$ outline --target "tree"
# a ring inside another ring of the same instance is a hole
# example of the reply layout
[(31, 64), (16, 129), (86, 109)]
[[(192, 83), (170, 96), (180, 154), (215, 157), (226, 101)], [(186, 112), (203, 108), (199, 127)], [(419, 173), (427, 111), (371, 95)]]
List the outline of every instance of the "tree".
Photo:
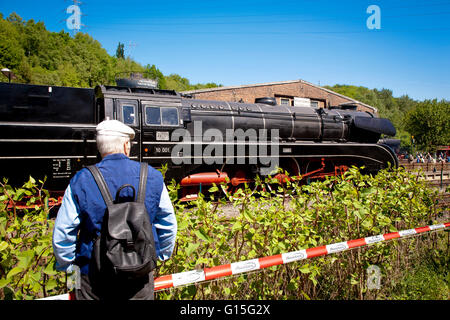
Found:
[(148, 77), (157, 79), (159, 88), (163, 89), (190, 90), (194, 88), (211, 87), (218, 86), (213, 83), (190, 85), (189, 80), (178, 75), (164, 76), (162, 72), (154, 65), (149, 64), (145, 67), (129, 57), (125, 59), (124, 44), (119, 42), (115, 56), (109, 55), (99, 42), (86, 33), (79, 32), (72, 38), (69, 33), (62, 31), (58, 33), (47, 31), (43, 22), (36, 22), (32, 19), (25, 21), (15, 13), (4, 19), (0, 12), (0, 68), (6, 67), (12, 70), (17, 76), (14, 82), (48, 85), (61, 85), (75, 87), (93, 87), (98, 84), (115, 85), (115, 75), (130, 71), (146, 73)]
[(24, 50), (21, 44), (22, 37), (22, 33), (20, 29), (22, 25), (19, 21), (17, 14), (11, 14), (11, 21), (5, 20), (0, 20), (0, 68), (6, 67), (10, 69), (15, 73), (16, 69), (20, 64), (24, 55)]
[(378, 109), (378, 113), (380, 117), (389, 119), (393, 124), (397, 131), (396, 138), (400, 139), (402, 148), (407, 150), (410, 149), (411, 141), (411, 137), (409, 133), (405, 128), (405, 123), (404, 118), (406, 113), (417, 105), (417, 101), (414, 100), (405, 95), (398, 98), (393, 96), (392, 90), (386, 89), (376, 90), (378, 89), (370, 89), (361, 86), (345, 85), (340, 85), (338, 84), (331, 87), (326, 85), (325, 87), (336, 92), (352, 98), (372, 106)]
[(222, 85), (210, 82), (211, 83), (201, 84), (199, 83), (195, 84), (191, 84), (189, 80), (188, 79), (177, 74), (169, 74), (171, 75), (165, 77), (165, 81), (166, 83), (167, 89), (170, 89), (178, 91), (184, 91), (201, 89), (206, 88), (211, 88), (218, 87), (222, 86)]
[(154, 65), (146, 64), (145, 76), (151, 79), (154, 79), (158, 81), (158, 88), (161, 89), (166, 89), (167, 87), (166, 83), (165, 78), (162, 72)]
[(425, 151), (435, 151), (436, 146), (443, 145), (450, 145), (450, 102), (445, 100), (438, 101), (435, 99), (421, 102), (405, 116), (405, 128), (415, 139), (419, 148)]
[(116, 50), (116, 57), (120, 59), (124, 59), (125, 58), (124, 51), (124, 44), (120, 42), (119, 42), (118, 46)]

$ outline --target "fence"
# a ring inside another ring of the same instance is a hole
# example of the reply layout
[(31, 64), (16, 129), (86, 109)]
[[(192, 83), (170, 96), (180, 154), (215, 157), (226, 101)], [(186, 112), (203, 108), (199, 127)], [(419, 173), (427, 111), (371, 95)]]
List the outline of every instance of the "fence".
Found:
[[(159, 277), (155, 279), (155, 291), (217, 279), (233, 275), (245, 273), (270, 267), (302, 260), (336, 253), (395, 239), (410, 237), (429, 232), (445, 230), (450, 227), (450, 221), (442, 224), (432, 225), (385, 234), (373, 236), (336, 243), (295, 251), (280, 254), (256, 259), (241, 261), (200, 270), (195, 270), (178, 273)], [(38, 300), (69, 300), (73, 299), (73, 294), (67, 294), (44, 298)]]

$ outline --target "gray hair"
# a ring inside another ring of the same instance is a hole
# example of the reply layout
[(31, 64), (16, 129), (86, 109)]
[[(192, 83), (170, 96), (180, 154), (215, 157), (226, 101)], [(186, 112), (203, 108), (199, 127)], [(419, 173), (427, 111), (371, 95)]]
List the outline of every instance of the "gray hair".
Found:
[(105, 154), (119, 153), (123, 153), (123, 145), (128, 142), (130, 142), (129, 148), (131, 145), (130, 138), (128, 137), (117, 136), (105, 135), (97, 135), (96, 142), (97, 140), (97, 146), (98, 150), (102, 156), (107, 155)]

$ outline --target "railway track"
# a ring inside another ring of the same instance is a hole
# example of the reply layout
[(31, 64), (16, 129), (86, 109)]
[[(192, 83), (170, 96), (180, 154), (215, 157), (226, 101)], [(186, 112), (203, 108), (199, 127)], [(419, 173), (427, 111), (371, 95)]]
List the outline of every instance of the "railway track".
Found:
[(404, 167), (408, 171), (419, 175), (432, 186), (440, 188), (440, 191), (445, 193), (445, 191), (450, 184), (450, 163), (410, 163), (404, 160), (399, 160), (399, 166)]
[(404, 160), (399, 160), (399, 166), (403, 167), (408, 171), (417, 174), (421, 175), (422, 177), (429, 185), (438, 189), (440, 193), (438, 207), (450, 209), (450, 163), (418, 163), (414, 162), (410, 163)]
[(421, 170), (425, 172), (432, 172), (439, 171), (450, 172), (450, 163), (423, 163), (409, 162), (406, 160), (399, 160), (399, 166), (403, 166), (406, 170), (410, 171), (414, 171)]

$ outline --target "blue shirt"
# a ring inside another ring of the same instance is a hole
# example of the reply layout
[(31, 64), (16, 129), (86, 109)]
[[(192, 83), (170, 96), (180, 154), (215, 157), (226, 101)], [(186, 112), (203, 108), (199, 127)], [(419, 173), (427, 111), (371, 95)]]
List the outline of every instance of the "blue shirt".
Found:
[[(61, 205), (56, 218), (53, 233), (53, 247), (56, 260), (56, 269), (60, 271), (72, 272), (73, 266), (76, 256), (78, 234), (81, 221), (80, 208), (73, 194), (70, 184), (66, 189)], [(177, 229), (177, 223), (173, 208), (166, 186), (162, 184), (161, 196), (154, 216), (153, 225), (156, 231), (157, 240), (159, 244), (156, 248), (156, 254), (160, 260), (167, 260), (171, 255), (174, 248)], [(100, 164), (112, 160), (120, 160), (129, 159), (123, 154), (113, 154), (105, 157)], [(120, 163), (120, 161), (114, 161), (114, 163)]]

